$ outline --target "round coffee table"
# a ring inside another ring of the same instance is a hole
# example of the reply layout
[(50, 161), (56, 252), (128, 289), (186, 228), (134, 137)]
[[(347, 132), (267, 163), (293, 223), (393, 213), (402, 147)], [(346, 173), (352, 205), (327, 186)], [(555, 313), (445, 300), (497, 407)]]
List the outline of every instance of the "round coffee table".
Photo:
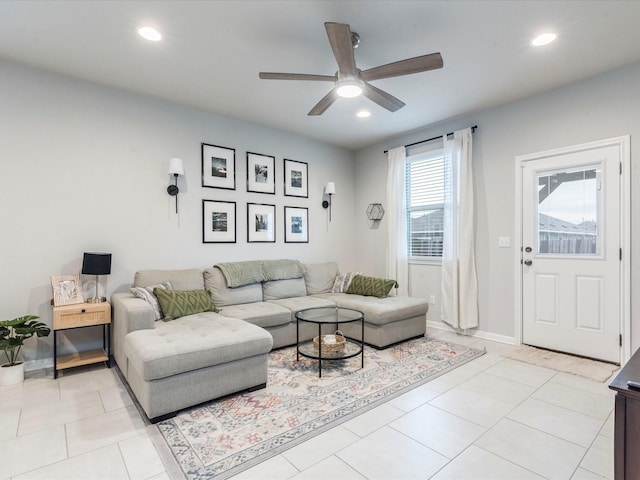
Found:
[[(295, 359), (299, 360), (300, 355), (309, 358), (318, 360), (319, 377), (322, 377), (322, 361), (347, 359), (361, 355), (361, 367), (364, 367), (364, 312), (348, 308), (332, 307), (316, 307), (302, 310), (296, 313), (296, 337), (297, 355)], [(334, 325), (337, 331), (340, 324), (360, 322), (361, 330), (360, 339), (345, 338), (344, 348), (328, 350), (326, 347), (323, 351), (323, 342), (318, 341), (316, 347), (313, 341), (300, 341), (300, 322), (316, 324), (318, 328), (318, 339), (322, 338), (323, 325)]]

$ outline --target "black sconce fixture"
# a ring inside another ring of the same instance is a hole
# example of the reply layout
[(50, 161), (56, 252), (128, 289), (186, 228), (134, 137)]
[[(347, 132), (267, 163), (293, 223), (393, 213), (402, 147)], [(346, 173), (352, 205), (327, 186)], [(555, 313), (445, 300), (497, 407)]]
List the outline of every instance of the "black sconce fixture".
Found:
[(172, 196), (176, 196), (176, 213), (178, 213), (178, 197), (179, 189), (177, 185), (177, 180), (179, 175), (184, 175), (183, 161), (179, 158), (171, 158), (169, 166), (168, 174), (174, 176), (174, 184), (167, 187), (167, 193)]
[(370, 203), (367, 208), (366, 213), (369, 220), (378, 221), (382, 219), (384, 215), (385, 211), (381, 203)]
[(323, 208), (329, 208), (329, 221), (331, 221), (331, 203), (332, 195), (335, 194), (335, 183), (333, 182), (327, 182), (324, 188), (324, 194), (329, 195), (329, 201), (323, 200), (322, 205)]

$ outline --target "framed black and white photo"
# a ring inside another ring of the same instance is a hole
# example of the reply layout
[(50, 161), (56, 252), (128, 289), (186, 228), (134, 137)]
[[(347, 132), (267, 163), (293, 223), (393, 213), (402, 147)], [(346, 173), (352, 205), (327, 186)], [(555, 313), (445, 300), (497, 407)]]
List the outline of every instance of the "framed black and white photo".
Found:
[(203, 200), (203, 243), (236, 243), (236, 202)]
[(51, 276), (51, 281), (53, 293), (54, 306), (84, 303), (84, 294), (79, 275), (75, 275), (67, 275)]
[(285, 243), (309, 243), (308, 226), (308, 208), (296, 207), (290, 207), (284, 206), (285, 220)]
[(235, 180), (236, 175), (235, 168), (235, 149), (202, 143), (202, 186), (205, 187), (236, 190)]
[(271, 194), (275, 194), (275, 157), (255, 153), (247, 152), (247, 192), (253, 192)]
[(284, 159), (284, 195), (287, 196), (301, 197), (308, 198), (308, 163), (294, 160)]
[(275, 242), (275, 205), (263, 204), (247, 203), (247, 242)]

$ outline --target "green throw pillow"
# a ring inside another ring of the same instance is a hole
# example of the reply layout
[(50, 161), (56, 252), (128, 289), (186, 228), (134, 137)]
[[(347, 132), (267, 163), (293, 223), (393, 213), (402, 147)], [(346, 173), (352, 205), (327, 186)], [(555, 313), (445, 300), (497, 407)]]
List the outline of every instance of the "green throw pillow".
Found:
[(395, 280), (379, 278), (369, 277), (361, 275), (355, 275), (353, 278), (346, 292), (349, 294), (356, 294), (366, 296), (374, 296), (379, 298), (383, 298), (387, 296), (393, 287), (399, 287)]
[(165, 316), (162, 320), (168, 321), (189, 315), (203, 312), (212, 311), (216, 312), (218, 311), (212, 302), (209, 291), (205, 290), (180, 291), (155, 288), (154, 292)]

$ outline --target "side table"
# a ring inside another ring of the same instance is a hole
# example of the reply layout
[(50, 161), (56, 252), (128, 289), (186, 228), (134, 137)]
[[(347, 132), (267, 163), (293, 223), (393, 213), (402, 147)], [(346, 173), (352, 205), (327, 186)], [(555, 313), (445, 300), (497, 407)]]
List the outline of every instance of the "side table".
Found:
[(610, 383), (609, 388), (615, 391), (614, 440), (614, 480), (628, 480), (640, 478), (640, 458), (638, 454), (640, 450), (640, 390), (629, 386), (626, 381), (640, 382), (640, 351), (638, 349)]
[[(54, 378), (57, 378), (59, 370), (101, 362), (105, 362), (110, 369), (111, 347), (110, 329), (111, 319), (111, 305), (107, 302), (101, 303), (86, 303), (53, 307), (54, 353)], [(57, 355), (57, 333), (62, 330), (66, 330), (96, 326), (102, 325), (103, 341), (103, 348), (94, 350), (79, 352), (63, 355)]]
[[(301, 310), (295, 314), (296, 322), (296, 361), (300, 355), (309, 358), (318, 360), (319, 377), (322, 378), (322, 361), (341, 360), (361, 355), (361, 368), (364, 368), (364, 312), (348, 308), (336, 307), (315, 307)], [(361, 336), (359, 340), (347, 339), (343, 350), (323, 351), (322, 346), (322, 327), (327, 324), (334, 325), (337, 331), (339, 324), (360, 322), (361, 330)], [(300, 337), (300, 321), (318, 325), (318, 344), (316, 349), (313, 341), (301, 342)]]

